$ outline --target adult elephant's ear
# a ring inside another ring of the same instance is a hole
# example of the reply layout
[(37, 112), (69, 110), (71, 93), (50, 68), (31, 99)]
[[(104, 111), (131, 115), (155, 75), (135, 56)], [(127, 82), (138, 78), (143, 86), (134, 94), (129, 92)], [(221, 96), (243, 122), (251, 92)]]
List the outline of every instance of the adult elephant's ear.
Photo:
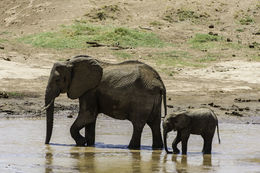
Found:
[(103, 71), (102, 67), (99, 64), (95, 59), (83, 57), (79, 57), (72, 60), (68, 62), (68, 63), (71, 68), (71, 82), (67, 94), (69, 98), (74, 99), (78, 98), (82, 95), (87, 91), (96, 87), (99, 83), (102, 77)]

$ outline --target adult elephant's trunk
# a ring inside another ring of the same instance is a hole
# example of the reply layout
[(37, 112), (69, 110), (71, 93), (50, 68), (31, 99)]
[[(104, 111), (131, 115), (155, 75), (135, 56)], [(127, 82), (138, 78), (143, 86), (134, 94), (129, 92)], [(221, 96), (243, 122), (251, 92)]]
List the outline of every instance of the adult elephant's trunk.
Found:
[(47, 88), (45, 96), (45, 100), (46, 114), (46, 135), (45, 144), (49, 144), (51, 138), (53, 127), (53, 120), (54, 106), (54, 102), (55, 98), (57, 95), (58, 94), (53, 94), (53, 93), (50, 88), (51, 87), (47, 87)]
[(54, 104), (54, 100), (52, 101), (51, 102), (49, 106), (46, 110), (46, 135), (45, 144), (49, 144), (49, 142), (51, 138), (53, 127), (53, 120)]

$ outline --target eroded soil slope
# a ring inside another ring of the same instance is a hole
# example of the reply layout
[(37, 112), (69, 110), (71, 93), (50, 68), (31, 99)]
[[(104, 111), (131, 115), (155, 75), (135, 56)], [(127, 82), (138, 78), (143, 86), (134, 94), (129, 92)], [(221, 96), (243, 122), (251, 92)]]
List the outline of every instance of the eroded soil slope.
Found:
[[(259, 59), (260, 5), (258, 0), (232, 0), (228, 1), (198, 0), (167, 1), (151, 0), (107, 1), (103, 0), (99, 1), (46, 0), (42, 1), (38, 0), (2, 0), (0, 10), (0, 116), (41, 116), (45, 114), (40, 111), (43, 104), (44, 93), (50, 70), (54, 62), (65, 60), (79, 54), (87, 54), (96, 58), (110, 62), (122, 62), (124, 58), (116, 56), (115, 50), (108, 47), (92, 47), (84, 49), (67, 49), (59, 50), (36, 47), (17, 41), (17, 39), (26, 35), (44, 32), (53, 32), (59, 30), (61, 25), (70, 25), (76, 21), (83, 21), (98, 25), (106, 25), (121, 26), (156, 33), (163, 41), (176, 45), (171, 47), (157, 48), (148, 48), (140, 47), (122, 50), (123, 53), (132, 55), (129, 59), (135, 59), (146, 62), (158, 70), (167, 87), (168, 103), (170, 112), (174, 110), (205, 106), (215, 110), (222, 120), (255, 123), (260, 123), (260, 66)], [(211, 47), (199, 47), (189, 42), (197, 33), (216, 35), (221, 38), (222, 42)], [(171, 64), (167, 62), (159, 63), (155, 57), (159, 52), (159, 58), (166, 56), (174, 58), (184, 55), (180, 54), (169, 56), (173, 52), (182, 52), (195, 62), (197, 66), (186, 64)], [(57, 109), (67, 115), (75, 115), (77, 111), (77, 101), (71, 101), (64, 96), (57, 98)]]

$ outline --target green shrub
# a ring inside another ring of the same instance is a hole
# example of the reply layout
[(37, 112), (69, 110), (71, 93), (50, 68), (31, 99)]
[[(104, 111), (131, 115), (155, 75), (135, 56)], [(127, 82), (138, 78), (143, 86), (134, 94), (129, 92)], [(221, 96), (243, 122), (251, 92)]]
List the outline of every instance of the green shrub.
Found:
[(56, 32), (48, 32), (40, 33), (23, 37), (18, 40), (20, 41), (38, 47), (59, 49), (72, 48), (85, 48), (89, 45), (86, 44), (87, 41), (94, 41), (102, 44), (113, 45), (118, 45), (130, 47), (162, 47), (167, 45), (167, 43), (163, 41), (155, 34), (151, 32), (146, 31), (142, 31), (135, 29), (131, 29), (123, 27), (97, 26), (81, 22), (77, 22), (72, 25), (68, 26), (62, 26), (62, 29)]
[(245, 16), (245, 17), (240, 19), (239, 21), (241, 25), (249, 25), (256, 22), (254, 20), (253, 18), (249, 16)]

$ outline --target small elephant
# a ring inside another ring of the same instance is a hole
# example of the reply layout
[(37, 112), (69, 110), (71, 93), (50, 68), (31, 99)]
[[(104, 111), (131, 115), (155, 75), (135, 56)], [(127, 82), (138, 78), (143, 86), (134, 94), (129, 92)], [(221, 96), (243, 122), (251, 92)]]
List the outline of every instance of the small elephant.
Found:
[(217, 125), (217, 130), (219, 143), (220, 143), (219, 132), (218, 121), (217, 117), (211, 109), (205, 108), (200, 108), (198, 109), (191, 109), (186, 111), (170, 114), (166, 116), (163, 122), (163, 129), (164, 141), (165, 149), (167, 153), (173, 153), (168, 151), (167, 144), (167, 133), (173, 130), (177, 131), (177, 135), (172, 144), (173, 152), (175, 154), (179, 154), (180, 152), (178, 148), (177, 149), (177, 144), (182, 141), (182, 154), (186, 155), (187, 153), (187, 144), (190, 134), (201, 135), (204, 140), (204, 144), (202, 152), (205, 154), (211, 154), (212, 146), (212, 141), (215, 131)]
[[(144, 125), (148, 124), (152, 131), (153, 141), (153, 148), (163, 148), (163, 144), (160, 127), (161, 121), (161, 105), (163, 100), (164, 104), (165, 114), (166, 116), (166, 90), (163, 81), (157, 72), (151, 67), (144, 63), (137, 61), (126, 61), (121, 63), (115, 64), (103, 62), (85, 55), (81, 55), (65, 62), (55, 63), (51, 71), (45, 95), (45, 103), (47, 122), (46, 138), (45, 143), (48, 145), (52, 134), (53, 124), (54, 100), (62, 93), (66, 93), (70, 99), (79, 99), (79, 113), (77, 118), (70, 129), (71, 135), (78, 146), (90, 146), (95, 144), (95, 126), (98, 113), (103, 113), (113, 118), (124, 120), (129, 120), (133, 126), (133, 134), (128, 148), (140, 148), (141, 135)], [(85, 138), (78, 132), (85, 127)]]

